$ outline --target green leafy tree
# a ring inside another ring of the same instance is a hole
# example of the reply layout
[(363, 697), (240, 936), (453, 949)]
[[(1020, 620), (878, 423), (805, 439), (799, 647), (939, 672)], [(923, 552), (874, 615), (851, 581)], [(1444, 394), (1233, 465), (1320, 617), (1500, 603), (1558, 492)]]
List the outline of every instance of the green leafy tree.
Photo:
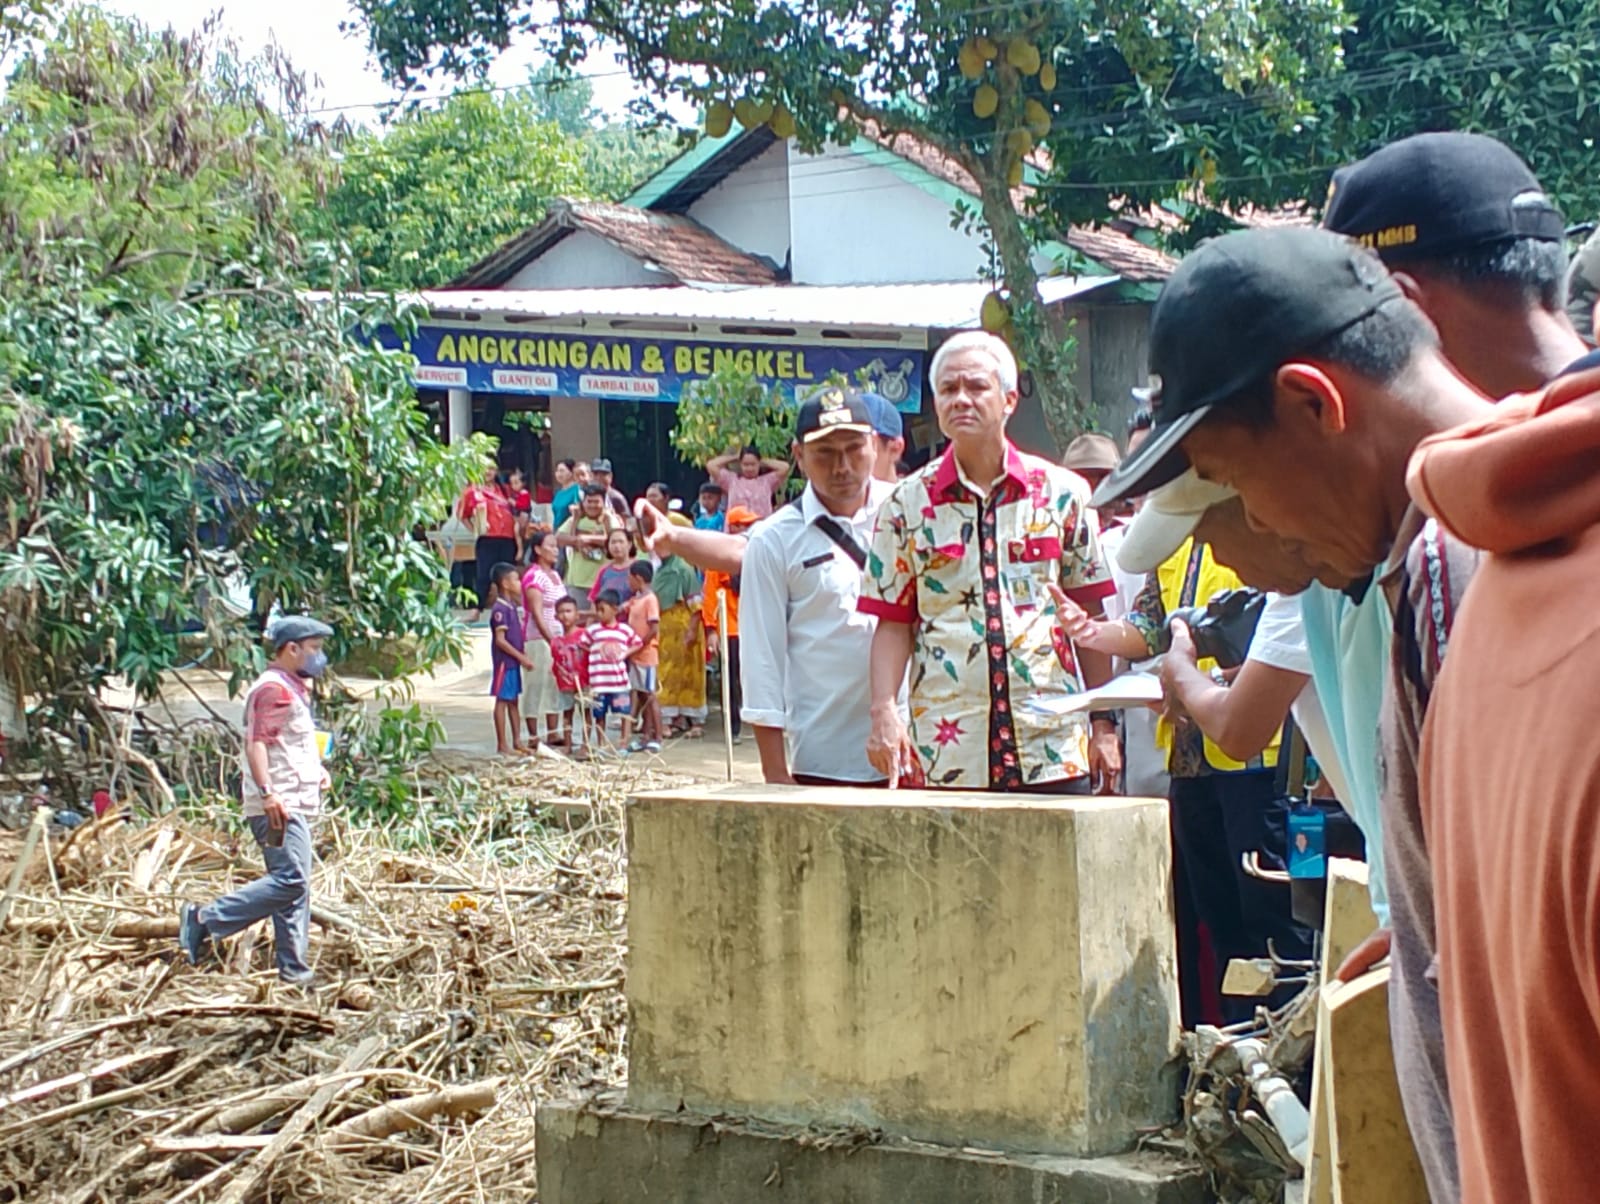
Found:
[[(1337, 70), (1343, 13), (1338, 0), (1258, 0), (1198, 5), (1189, 0), (1095, 0), (1079, 4), (842, 0), (799, 6), (768, 0), (720, 0), (710, 3), (645, 0), (619, 7), (606, 0), (572, 0), (550, 20), (528, 0), (356, 0), (378, 59), (392, 78), (408, 81), (430, 70), (464, 75), (482, 70), (515, 34), (537, 37), (561, 68), (579, 63), (600, 43), (618, 46), (635, 78), (659, 99), (677, 95), (706, 106), (710, 130), (766, 124), (811, 151), (830, 139), (846, 143), (862, 129), (912, 133), (962, 167), (975, 180), (982, 216), (998, 251), (1009, 308), (1008, 333), (1030, 369), (1054, 438), (1064, 443), (1088, 418), (1072, 390), (1062, 331), (1053, 328), (1039, 299), (1031, 252), (1042, 234), (1021, 184), (1041, 147), (1055, 164), (1075, 149), (1055, 136), (1058, 119), (1106, 102), (1101, 119), (1135, 109), (1128, 138), (1145, 140), (1166, 104), (1164, 91), (1179, 70), (1202, 73), (1217, 92), (1247, 100), (1265, 92), (1294, 108), (1293, 85)], [(1090, 81), (1107, 71), (1124, 72), (1133, 87), (1082, 93)]]
[(554, 124), (570, 137), (581, 138), (602, 124), (604, 115), (593, 104), (593, 85), (587, 78), (562, 72), (552, 63), (545, 63), (529, 75), (528, 92), (530, 103), (540, 119)]
[(1102, 218), (1113, 205), (1132, 210), (1163, 203), (1185, 223), (1169, 240), (1177, 250), (1229, 227), (1244, 208), (1308, 203), (1313, 214), (1322, 205), (1332, 170), (1401, 137), (1428, 130), (1465, 129), (1497, 135), (1526, 156), (1547, 188), (1575, 218), (1600, 214), (1600, 145), (1594, 137), (1593, 65), (1600, 60), (1600, 9), (1579, 0), (1553, 0), (1534, 6), (1507, 1), (1423, 0), (1399, 5), (1383, 0), (1348, 0), (1348, 23), (1339, 43), (1344, 69), (1234, 93), (1179, 40), (1166, 48), (1171, 70), (1154, 99), (1144, 78), (1107, 47), (1091, 59), (1050, 132), (1051, 168), (1035, 196), (1050, 225)]
[(359, 284), (370, 289), (399, 290), (440, 287), (511, 238), (540, 221), (554, 197), (590, 195), (582, 144), (549, 119), (529, 92), (464, 91), (435, 107), (405, 110), (387, 129), (359, 132), (344, 145), (342, 168), (323, 205), (305, 212), (305, 222), (311, 235), (348, 244), (359, 269)]
[(589, 195), (604, 200), (619, 200), (657, 171), (680, 149), (674, 136), (661, 126), (625, 121), (609, 121), (593, 102), (593, 84), (582, 75), (562, 73), (553, 63), (545, 63), (530, 76), (529, 97), (543, 119), (553, 122), (577, 141)]
[[(293, 218), (326, 184), (334, 166), (315, 132), (279, 120), (277, 103), (295, 104), (299, 81), (278, 62), (250, 64), (204, 34), (181, 38), (83, 8), (69, 15), (53, 39), (23, 56), (0, 103), (0, 635), (0, 671), (20, 694), (39, 700), (38, 721), (114, 744), (117, 726), (99, 703), (101, 686), (120, 676), (148, 697), (177, 663), (201, 654), (239, 685), (260, 665), (259, 626), (272, 605), (324, 614), (340, 631), (336, 654), (356, 642), (405, 636), (419, 661), (429, 662), (459, 649), (443, 563), (411, 534), (444, 513), (483, 449), (441, 447), (413, 398), (406, 357), (376, 349), (350, 333), (376, 321), (407, 318), (373, 311), (341, 294), (316, 304), (301, 297), (298, 282), (318, 252), (299, 239)], [(242, 590), (243, 613), (225, 600)]]
[[(746, 445), (754, 445), (764, 458), (788, 459), (793, 436), (795, 401), (785, 389), (766, 386), (752, 374), (725, 366), (694, 385), (680, 405), (670, 440), (684, 461), (697, 465)], [(732, 440), (728, 432), (738, 432)]]

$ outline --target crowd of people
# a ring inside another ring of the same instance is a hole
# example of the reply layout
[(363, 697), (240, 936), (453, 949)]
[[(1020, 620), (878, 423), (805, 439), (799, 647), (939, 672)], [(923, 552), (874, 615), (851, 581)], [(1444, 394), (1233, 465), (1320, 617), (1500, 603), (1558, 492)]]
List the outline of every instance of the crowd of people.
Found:
[[(497, 473), (463, 499), (461, 518), (478, 530), (477, 586), (493, 634), (495, 725), (504, 752), (534, 741), (602, 748), (614, 714), (624, 747), (653, 751), (668, 734), (704, 731), (708, 649), (727, 646), (736, 731), (752, 729), (767, 782), (1024, 793), (1165, 795), (1170, 804), (1184, 1022), (1232, 1022), (1250, 1009), (1219, 991), (1228, 958), (1312, 953), (1282, 874), (1292, 843), (1312, 866), (1305, 833), (1288, 840), (1287, 801), (1306, 779), (1328, 813), (1360, 830), (1379, 930), (1337, 970), (1347, 980), (1388, 959), (1390, 1032), (1404, 1110), (1432, 1199), (1441, 1204), (1587, 1200), (1599, 1167), (1587, 1107), (1600, 1101), (1600, 875), (1590, 821), (1600, 809), (1600, 757), (1584, 729), (1598, 646), (1582, 586), (1600, 551), (1600, 356), (1570, 319), (1565, 222), (1524, 161), (1494, 138), (1441, 132), (1404, 139), (1336, 173), (1322, 225), (1246, 229), (1200, 244), (1165, 283), (1151, 319), (1150, 385), (1124, 442), (1085, 435), (1057, 463), (1019, 451), (1005, 432), (1019, 399), (1018, 364), (1004, 341), (979, 331), (954, 335), (934, 351), (928, 380), (945, 449), (903, 476), (904, 433), (895, 408), (874, 394), (828, 386), (799, 405), (789, 463), (746, 450), (715, 459), (688, 513), (657, 483), (630, 508), (605, 461), (559, 465), (547, 522), (536, 522), (514, 475)], [(268, 879), (182, 917), (187, 950), (272, 913), (285, 978), (304, 972), (303, 835), (321, 802), (302, 679), (319, 673), (322, 626), (298, 619), (276, 632), (273, 665), (247, 698), (246, 809), (267, 858)], [(1085, 710), (1071, 700), (1139, 662), (1157, 666), (1161, 714), (1125, 704)], [(1239, 647), (1195, 624), (1207, 605), (1252, 617)], [(1576, 261), (1600, 269), (1600, 241)]]
[[(675, 553), (667, 530), (707, 535), (738, 548), (751, 528), (785, 502), (791, 465), (747, 447), (710, 459), (694, 505), (685, 511), (665, 482), (651, 482), (633, 505), (615, 484), (610, 460), (559, 461), (547, 503), (525, 490), (521, 470), (489, 464), (484, 479), (463, 492), (456, 517), (476, 532), (474, 619), (487, 614), (492, 650), (493, 725), (500, 754), (530, 753), (541, 742), (580, 757), (609, 753), (656, 753), (667, 737), (703, 738), (708, 710), (708, 676), (717, 672), (725, 639), (733, 705), (728, 719), (735, 742), (742, 740), (743, 664), (738, 629), (741, 573), (693, 564)], [(901, 417), (887, 401), (872, 398), (874, 430), (903, 450)]]

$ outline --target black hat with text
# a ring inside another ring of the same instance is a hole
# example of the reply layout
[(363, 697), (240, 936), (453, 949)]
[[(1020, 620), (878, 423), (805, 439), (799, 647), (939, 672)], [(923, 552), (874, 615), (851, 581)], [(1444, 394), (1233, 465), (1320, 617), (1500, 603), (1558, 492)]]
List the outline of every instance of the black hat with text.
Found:
[(831, 385), (823, 388), (800, 405), (796, 421), (795, 440), (801, 443), (807, 443), (838, 431), (858, 432), (871, 435), (875, 430), (872, 410), (864, 395), (855, 390)]
[(1506, 144), (1485, 135), (1457, 132), (1416, 134), (1388, 145), (1361, 160), (1337, 170), (1332, 177), (1323, 224), (1328, 229), (1350, 237), (1374, 250), (1387, 264), (1448, 255), (1499, 242), (1527, 238), (1560, 243), (1566, 234), (1563, 218), (1525, 161)]
[(1306, 227), (1278, 227), (1242, 230), (1203, 243), (1178, 265), (1155, 302), (1150, 329), (1150, 370), (1160, 382), (1151, 399), (1154, 422), (1150, 436), (1103, 481), (1090, 503), (1098, 508), (1166, 484), (1190, 467), (1180, 442), (1212, 412), (1241, 404), (1245, 394), (1283, 363), (1356, 324), (1386, 304), (1405, 302), (1400, 287), (1373, 253), (1331, 231)]

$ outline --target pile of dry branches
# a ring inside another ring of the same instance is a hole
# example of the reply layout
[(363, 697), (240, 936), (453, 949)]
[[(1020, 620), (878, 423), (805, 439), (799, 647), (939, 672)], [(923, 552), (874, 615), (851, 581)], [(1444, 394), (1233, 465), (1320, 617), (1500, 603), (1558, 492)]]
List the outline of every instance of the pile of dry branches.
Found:
[(533, 1194), (533, 1113), (539, 1099), (624, 1079), (622, 947), (625, 890), (620, 805), (630, 793), (671, 781), (634, 765), (579, 765), (557, 760), (472, 767), (496, 778), (479, 796), (550, 819), (494, 860), (468, 835), (451, 854), (398, 852), (379, 833), (349, 830), (332, 817), (319, 827), (312, 951), (319, 984), (306, 991), (280, 985), (272, 968), (269, 925), (224, 942), (215, 962), (188, 967), (175, 942), (178, 901), (210, 899), (259, 873), (258, 853), (247, 836), (173, 816), (148, 824), (107, 816), (66, 836), (0, 837), (0, 982), (0, 1201), (204, 1201), (529, 1200)]

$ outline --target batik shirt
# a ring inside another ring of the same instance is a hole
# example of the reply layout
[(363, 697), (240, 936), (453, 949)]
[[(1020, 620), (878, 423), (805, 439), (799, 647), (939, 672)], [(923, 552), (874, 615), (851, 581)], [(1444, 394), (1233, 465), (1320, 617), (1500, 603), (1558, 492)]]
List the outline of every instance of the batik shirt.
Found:
[(879, 511), (858, 607), (871, 615), (913, 626), (914, 646), (910, 678), (911, 733), (928, 786), (999, 790), (1087, 775), (1089, 719), (1082, 712), (1063, 717), (1041, 714), (1025, 704), (1032, 695), (1044, 700), (1083, 689), (1071, 647), (1059, 631), (1047, 584), (1056, 583), (1089, 611), (1115, 588), (1100, 551), (1097, 519), (1088, 507), (1086, 482), (1068, 470), (1018, 451), (1008, 443), (1001, 477), (985, 493), (964, 478), (951, 451), (899, 484)]

